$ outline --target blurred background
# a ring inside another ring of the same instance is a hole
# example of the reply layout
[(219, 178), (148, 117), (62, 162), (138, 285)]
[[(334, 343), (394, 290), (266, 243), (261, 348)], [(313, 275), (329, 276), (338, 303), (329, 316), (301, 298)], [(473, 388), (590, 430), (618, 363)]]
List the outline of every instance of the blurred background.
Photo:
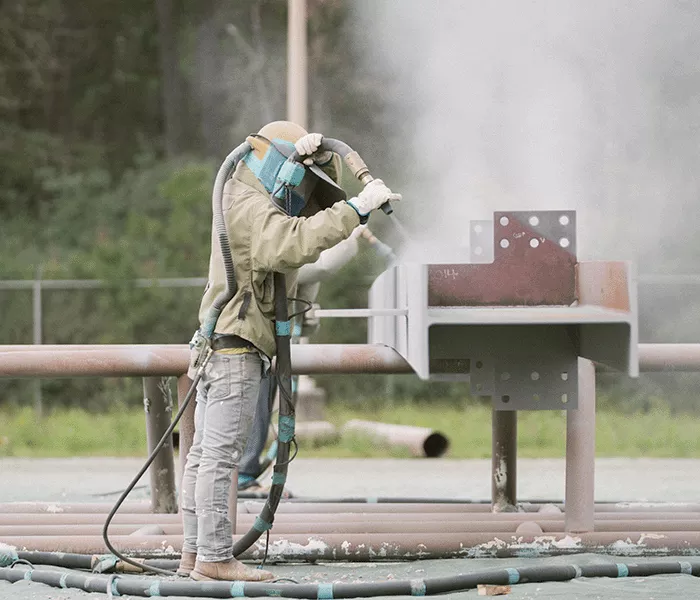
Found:
[[(495, 1), (457, 0), (308, 0), (308, 128), (345, 141), (359, 151), (373, 172), (406, 198), (398, 211), (412, 238), (405, 246), (381, 214), (372, 219), (372, 229), (406, 259), (445, 256), (466, 244), (468, 220), (488, 218), (493, 210), (577, 209), (579, 220), (579, 259), (634, 259), (640, 278), (641, 342), (699, 342), (700, 246), (696, 233), (700, 220), (700, 6), (689, 0)], [(42, 290), (41, 342), (48, 344), (186, 343), (195, 328), (201, 288), (141, 287), (136, 279), (206, 277), (210, 243), (210, 193), (216, 169), (228, 151), (267, 122), (286, 117), (288, 0), (102, 0), (89, 10), (76, 0), (5, 0), (0, 11), (0, 281), (98, 279), (106, 283), (99, 289)], [(43, 380), (39, 407), (35, 382), (0, 380), (0, 413), (22, 416), (15, 429), (63, 409), (103, 413), (138, 411), (142, 398), (140, 380)], [(444, 414), (484, 408), (459, 384), (423, 383), (411, 376), (318, 377), (332, 405), (374, 411), (441, 406)], [(659, 418), (691, 422), (700, 407), (700, 376), (659, 374), (633, 381), (611, 375), (600, 376), (599, 406), (613, 415), (650, 415), (647, 427), (658, 428)], [(367, 287), (386, 264), (365, 247), (358, 257), (322, 287), (320, 302), (325, 308), (366, 307)], [(27, 344), (36, 339), (31, 289), (9, 289), (0, 287), (0, 344)], [(313, 342), (365, 342), (366, 332), (362, 320), (325, 319)], [(700, 436), (670, 432), (676, 455), (700, 455)], [(14, 452), (8, 432), (0, 433), (0, 455)]]

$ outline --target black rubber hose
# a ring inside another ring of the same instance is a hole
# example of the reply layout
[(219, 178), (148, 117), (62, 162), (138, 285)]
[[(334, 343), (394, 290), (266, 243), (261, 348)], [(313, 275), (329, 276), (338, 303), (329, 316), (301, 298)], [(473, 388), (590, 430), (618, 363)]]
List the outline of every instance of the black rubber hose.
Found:
[[(18, 551), (18, 558), (29, 562), (35, 565), (40, 565), (53, 566), (72, 569), (92, 570), (104, 558), (110, 558), (110, 555), (101, 556), (101, 555), (82, 554), (58, 552)], [(145, 559), (141, 562), (147, 566), (151, 566), (168, 571), (174, 571), (178, 566), (180, 561), (175, 559)]]
[(168, 440), (196, 391), (197, 385), (202, 376), (211, 355), (211, 351), (209, 351), (199, 368), (194, 380), (187, 393), (174, 419), (139, 471), (118, 499), (108, 515), (103, 527), (102, 536), (108, 550), (124, 562), (128, 563), (141, 569), (168, 576), (173, 575), (172, 572), (152, 566), (148, 566), (127, 557), (115, 549), (109, 540), (108, 533), (109, 527), (114, 516), (128, 496), (136, 484), (147, 470), (167, 440)]
[(672, 561), (658, 561), (642, 563), (611, 563), (581, 566), (573, 565), (552, 565), (488, 570), (448, 577), (379, 582), (302, 584), (239, 582), (196, 582), (192, 581), (151, 579), (132, 576), (115, 576), (109, 577), (69, 573), (46, 569), (0, 568), (0, 579), (13, 583), (22, 580), (28, 580), (56, 587), (81, 589), (85, 591), (107, 593), (109, 584), (114, 595), (153, 596), (178, 596), (220, 598), (272, 596), (295, 598), (322, 598), (331, 599), (402, 595), (421, 596), (459, 592), (476, 588), (479, 584), (512, 585), (520, 583), (541, 583), (553, 581), (566, 581), (582, 577), (603, 577), (607, 578), (640, 577), (667, 574), (685, 574), (700, 577), (700, 562)]
[(258, 540), (263, 533), (271, 529), (274, 519), (275, 512), (282, 497), (287, 475), (291, 445), (294, 440), (295, 418), (291, 387), (291, 323), (289, 319), (286, 285), (286, 277), (280, 273), (274, 273), (273, 279), (274, 289), (276, 345), (276, 370), (275, 374), (280, 398), (279, 408), (278, 443), (276, 463), (273, 469), (272, 484), (266, 501), (261, 513), (256, 519), (253, 527), (233, 545), (233, 556), (239, 556)]

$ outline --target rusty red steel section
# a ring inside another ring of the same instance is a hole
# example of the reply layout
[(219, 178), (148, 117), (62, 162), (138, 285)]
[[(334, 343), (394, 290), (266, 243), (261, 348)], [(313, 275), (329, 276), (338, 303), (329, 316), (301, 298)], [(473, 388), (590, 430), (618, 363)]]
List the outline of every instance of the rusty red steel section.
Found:
[[(511, 212), (495, 212), (494, 217), (494, 262), (489, 264), (444, 264), (428, 266), (428, 305), (437, 307), (464, 306), (506, 306), (571, 305), (576, 299), (576, 255), (559, 245), (558, 240), (550, 240)], [(501, 240), (507, 241), (507, 247), (502, 246)]]

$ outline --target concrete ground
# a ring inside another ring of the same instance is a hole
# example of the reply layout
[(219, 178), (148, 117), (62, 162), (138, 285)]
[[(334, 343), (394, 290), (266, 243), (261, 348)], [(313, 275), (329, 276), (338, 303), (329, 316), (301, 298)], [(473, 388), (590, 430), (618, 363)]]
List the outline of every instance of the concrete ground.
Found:
[[(486, 460), (349, 460), (299, 459), (290, 465), (289, 486), (295, 495), (330, 498), (367, 496), (484, 499), (490, 496), (490, 462)], [(141, 464), (141, 459), (0, 459), (0, 502), (28, 500), (73, 501), (110, 501), (125, 486)], [(598, 459), (596, 466), (596, 499), (602, 501), (615, 500), (697, 502), (700, 498), (700, 482), (695, 476), (700, 466), (700, 460), (626, 459)], [(401, 563), (288, 565), (272, 567), (276, 574), (303, 582), (322, 581), (378, 581), (438, 577), (484, 569), (502, 568), (525, 564), (589, 564), (593, 562), (617, 562), (614, 557), (580, 555), (545, 559), (463, 559)], [(671, 575), (645, 578), (575, 580), (561, 583), (524, 584), (513, 586), (510, 598), (633, 598), (637, 600), (700, 597), (700, 582), (690, 576)], [(518, 463), (518, 491), (520, 499), (562, 499), (564, 492), (564, 461), (555, 459), (537, 460), (522, 459)], [(14, 584), (0, 581), (0, 600), (101, 599), (106, 595), (56, 589), (25, 581)], [(148, 496), (146, 477), (134, 494), (135, 498)], [(454, 598), (477, 598), (476, 591), (449, 595)]]

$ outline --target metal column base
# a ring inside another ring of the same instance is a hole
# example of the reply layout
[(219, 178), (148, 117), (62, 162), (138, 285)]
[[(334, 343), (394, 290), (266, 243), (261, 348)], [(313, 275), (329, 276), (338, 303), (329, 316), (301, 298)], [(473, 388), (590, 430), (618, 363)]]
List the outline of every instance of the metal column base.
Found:
[(509, 512), (515, 510), (517, 477), (516, 471), (517, 455), (517, 411), (503, 411), (493, 410), (492, 416), (492, 512)]

